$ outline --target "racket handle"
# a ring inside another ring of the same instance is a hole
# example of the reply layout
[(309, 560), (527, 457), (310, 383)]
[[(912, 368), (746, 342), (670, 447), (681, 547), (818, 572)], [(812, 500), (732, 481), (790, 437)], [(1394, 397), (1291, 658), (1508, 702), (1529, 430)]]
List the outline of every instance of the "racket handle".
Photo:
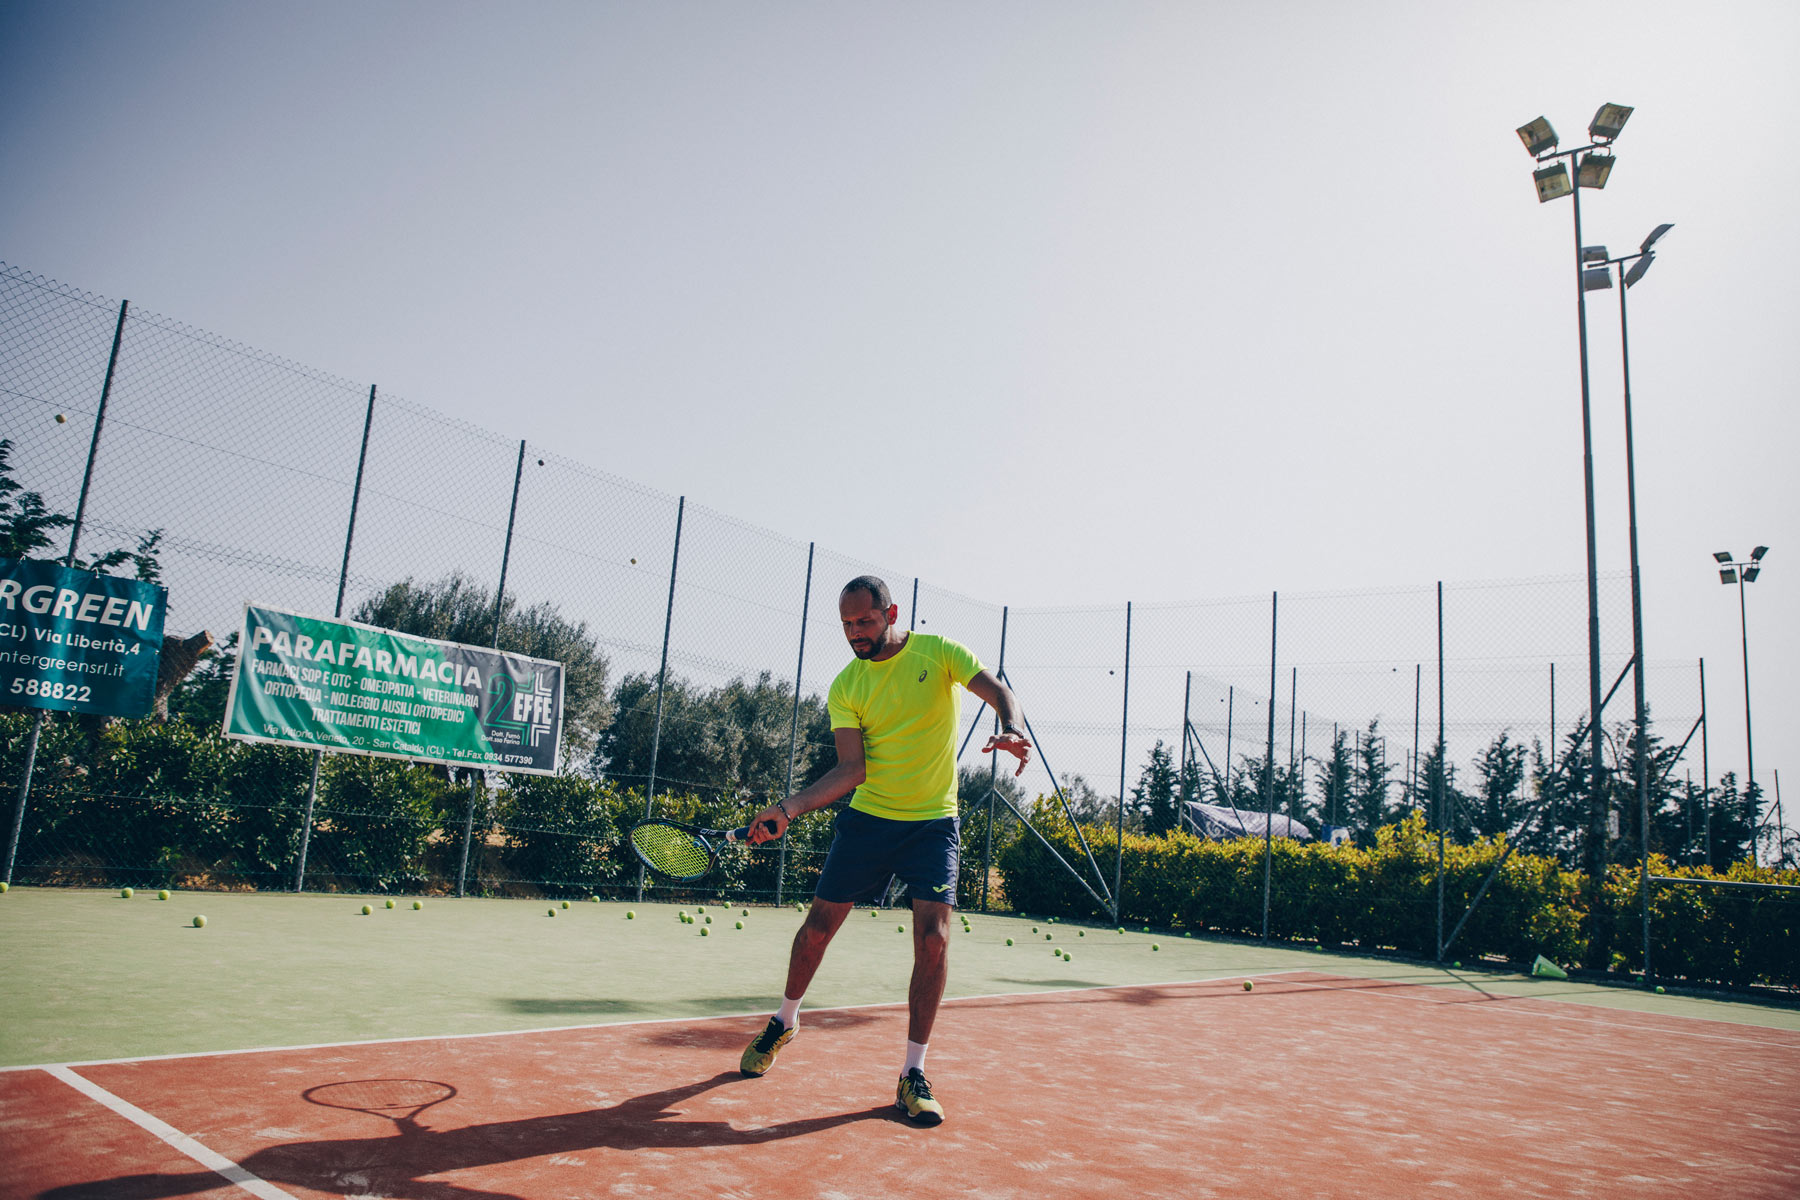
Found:
[[(726, 837), (727, 842), (743, 842), (748, 840), (750, 826), (744, 826), (727, 832)], [(771, 835), (776, 833), (776, 826), (773, 821), (764, 821), (763, 825)]]

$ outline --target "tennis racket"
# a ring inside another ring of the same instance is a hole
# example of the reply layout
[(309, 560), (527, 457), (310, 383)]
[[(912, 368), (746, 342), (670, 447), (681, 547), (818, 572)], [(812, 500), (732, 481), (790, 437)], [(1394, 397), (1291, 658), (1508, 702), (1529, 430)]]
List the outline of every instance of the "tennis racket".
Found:
[[(629, 831), (627, 841), (642, 864), (657, 875), (675, 882), (691, 882), (702, 878), (711, 872), (717, 864), (719, 848), (714, 839), (725, 844), (747, 841), (749, 826), (729, 830), (708, 828), (662, 819), (650, 819), (636, 823)], [(777, 830), (773, 822), (765, 822), (766, 829), (772, 834)]]
[(441, 1082), (413, 1079), (369, 1079), (340, 1082), (313, 1087), (302, 1093), (303, 1099), (317, 1105), (383, 1116), (396, 1122), (403, 1131), (418, 1128), (416, 1119), (423, 1110), (458, 1095), (453, 1086)]

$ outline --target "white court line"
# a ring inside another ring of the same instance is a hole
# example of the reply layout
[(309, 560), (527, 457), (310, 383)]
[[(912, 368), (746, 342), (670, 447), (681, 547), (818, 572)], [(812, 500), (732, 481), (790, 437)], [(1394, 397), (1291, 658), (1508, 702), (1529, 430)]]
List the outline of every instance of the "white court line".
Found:
[[(1654, 1022), (1665, 1020), (1690, 1020), (1729, 1025), (1735, 1029), (1781, 1034), (1791, 1031), (1690, 1017), (1685, 1014), (1660, 1014), (1622, 1008), (1606, 1008), (1548, 997), (1496, 995), (1489, 999), (1448, 1003), (1434, 997), (1390, 991), (1393, 986), (1409, 989), (1442, 985), (1399, 984), (1390, 986), (1337, 988), (1326, 986), (1324, 990), (1367, 995), (1384, 999), (1436, 1004), (1442, 1007), (1548, 1019), (1638, 1033), (1676, 1036), (1726, 1042), (1733, 1045), (1793, 1048), (1794, 1042), (1775, 1037), (1732, 1037), (1669, 1025), (1636, 1026), (1631, 1022), (1588, 1017), (1586, 1013), (1629, 1014)], [(1525, 1007), (1517, 1007), (1511, 1002), (1520, 1001), (1528, 1002)]]
[(43, 1069), (49, 1074), (149, 1132), (178, 1151), (261, 1200), (297, 1200), (294, 1196), (255, 1175), (186, 1134), (65, 1067), (54, 1066)]

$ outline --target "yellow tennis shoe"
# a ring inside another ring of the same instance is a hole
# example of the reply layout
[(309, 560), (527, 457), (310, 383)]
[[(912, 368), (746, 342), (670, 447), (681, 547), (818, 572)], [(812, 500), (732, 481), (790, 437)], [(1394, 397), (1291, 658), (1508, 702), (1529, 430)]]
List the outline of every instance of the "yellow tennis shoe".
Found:
[(762, 1076), (773, 1064), (779, 1052), (794, 1036), (796, 1028), (784, 1027), (778, 1018), (771, 1017), (766, 1027), (750, 1044), (744, 1051), (740, 1061), (741, 1074), (750, 1077)]
[(940, 1103), (934, 1099), (929, 1083), (921, 1070), (914, 1068), (899, 1079), (897, 1091), (896, 1106), (905, 1112), (910, 1119), (919, 1125), (934, 1126), (943, 1122), (945, 1114)]

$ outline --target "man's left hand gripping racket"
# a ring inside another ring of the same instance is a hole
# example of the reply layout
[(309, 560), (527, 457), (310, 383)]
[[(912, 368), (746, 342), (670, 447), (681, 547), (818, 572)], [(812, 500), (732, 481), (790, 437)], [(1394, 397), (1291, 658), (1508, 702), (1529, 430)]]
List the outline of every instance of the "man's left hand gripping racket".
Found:
[[(706, 877), (717, 864), (719, 848), (712, 839), (718, 839), (726, 843), (747, 841), (749, 826), (731, 830), (713, 829), (661, 819), (650, 819), (638, 823), (630, 829), (627, 840), (633, 851), (646, 868), (662, 877), (675, 882), (690, 882)], [(775, 832), (774, 822), (764, 822), (770, 834)]]

